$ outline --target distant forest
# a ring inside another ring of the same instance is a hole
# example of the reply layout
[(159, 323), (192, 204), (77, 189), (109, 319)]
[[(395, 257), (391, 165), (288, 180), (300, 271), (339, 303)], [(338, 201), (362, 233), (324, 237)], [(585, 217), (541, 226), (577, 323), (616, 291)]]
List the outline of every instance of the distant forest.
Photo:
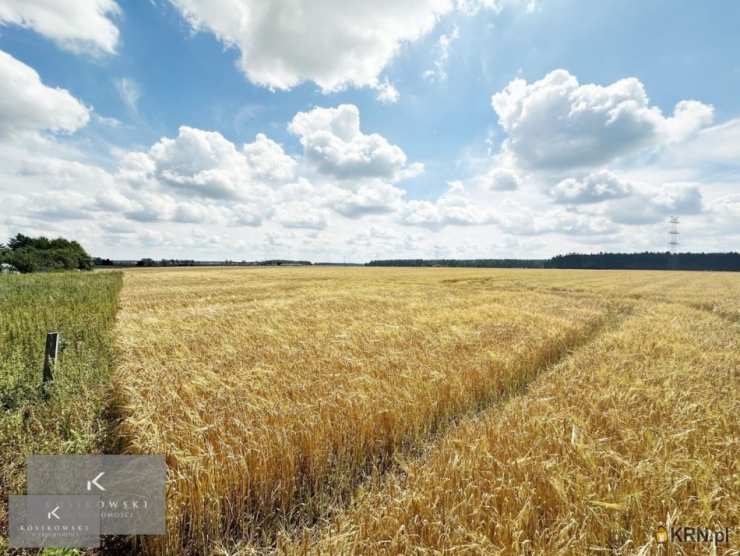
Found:
[(546, 261), (541, 259), (534, 259), (530, 260), (524, 259), (391, 259), (389, 260), (372, 260), (365, 266), (401, 267), (464, 267), (487, 268), (544, 268)]
[(625, 254), (619, 253), (577, 254), (560, 255), (545, 261), (545, 268), (578, 269), (632, 269), (655, 270), (697, 270), (740, 271), (740, 253), (735, 252), (721, 253), (694, 253), (644, 252)]
[(367, 266), (424, 267), (466, 267), (489, 268), (547, 268), (570, 269), (629, 269), (652, 270), (695, 270), (740, 271), (740, 253), (735, 252), (721, 253), (690, 253), (644, 252), (642, 253), (611, 253), (559, 255), (549, 259), (418, 259), (376, 260), (369, 262)]
[(244, 260), (240, 261), (227, 260), (217, 261), (201, 261), (190, 259), (160, 259), (144, 258), (137, 260), (113, 260), (109, 258), (105, 258), (95, 257), (94, 262), (95, 266), (112, 267), (177, 267), (200, 266), (297, 266), (312, 265), (310, 261), (276, 259), (259, 261), (248, 261)]
[(303, 260), (276, 259), (257, 261), (240, 260), (204, 261), (177, 259), (162, 259), (116, 260), (95, 258), (94, 262), (96, 266), (132, 267), (221, 266), (302, 266), (307, 265), (330, 266), (414, 267), (458, 267), (481, 268), (546, 268), (569, 269), (608, 269), (740, 271), (740, 253), (735, 252), (721, 253), (690, 253), (645, 252), (641, 253), (611, 253), (558, 255), (549, 259), (396, 259), (374, 260), (362, 265), (324, 262), (314, 263)]

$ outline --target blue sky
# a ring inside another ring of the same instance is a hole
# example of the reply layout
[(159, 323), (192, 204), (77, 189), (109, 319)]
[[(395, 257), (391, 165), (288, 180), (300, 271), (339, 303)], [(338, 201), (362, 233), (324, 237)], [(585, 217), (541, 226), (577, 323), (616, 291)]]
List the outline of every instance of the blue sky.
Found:
[[(326, 260), (364, 260), (376, 257), (450, 257), (547, 256), (564, 251), (665, 249), (668, 217), (680, 215), (686, 251), (740, 249), (740, 36), (740, 4), (728, 1), (707, 4), (661, 1), (579, 2), (572, 0), (407, 0), (368, 7), (364, 2), (231, 0), (73, 1), (57, 9), (37, 0), (0, 0), (0, 37), (6, 102), (0, 102), (0, 198), (8, 209), (0, 218), (0, 233), (76, 234), (94, 253), (119, 258), (145, 256), (247, 259), (286, 256)], [(348, 122), (355, 126), (351, 136), (335, 131)]]

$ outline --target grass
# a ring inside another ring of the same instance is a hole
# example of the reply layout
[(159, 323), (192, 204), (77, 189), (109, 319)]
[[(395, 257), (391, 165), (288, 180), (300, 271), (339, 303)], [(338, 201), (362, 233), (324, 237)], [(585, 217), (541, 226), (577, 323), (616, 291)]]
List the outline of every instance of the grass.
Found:
[[(737, 455), (740, 451), (740, 389), (740, 326), (683, 305), (637, 302), (633, 315), (592, 343), (585, 345), (535, 382), (526, 394), (463, 423), (420, 459), (406, 462), (401, 472), (379, 480), (358, 494), (352, 507), (325, 526), (317, 543), (307, 531), (302, 539), (282, 545), (289, 554), (379, 554), (462, 553), (466, 554), (707, 553), (708, 545), (686, 545), (659, 552), (653, 534), (659, 524), (720, 528), (736, 526), (740, 519), (740, 506)], [(730, 553), (733, 547), (719, 545), (714, 553)]]
[[(0, 275), (0, 551), (6, 548), (7, 514), (7, 498), (9, 494), (23, 494), (25, 490), (25, 457), (33, 453), (93, 453), (101, 450), (108, 424), (103, 414), (106, 392), (109, 388), (113, 361), (112, 332), (122, 280), (121, 273), (54, 273), (31, 275)], [(55, 379), (46, 398), (42, 397), (40, 385), (46, 334), (49, 330), (61, 332), (63, 347), (55, 372)]]

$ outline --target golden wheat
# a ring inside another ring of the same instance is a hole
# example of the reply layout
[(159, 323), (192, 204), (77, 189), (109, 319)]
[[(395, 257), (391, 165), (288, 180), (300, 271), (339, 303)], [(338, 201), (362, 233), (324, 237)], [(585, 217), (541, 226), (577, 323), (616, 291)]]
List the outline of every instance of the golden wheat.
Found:
[(202, 552), (219, 539), (238, 536), (257, 537), (271, 529), (270, 520), (309, 519), (322, 511), (317, 496), (347, 494), (359, 477), (373, 467), (386, 465), (398, 449), (413, 447), (446, 422), (524, 384), (530, 376), (593, 330), (607, 312), (607, 304), (595, 296), (497, 290), (492, 284), (447, 282), (473, 273), (366, 270), (252, 269), (248, 270), (152, 271), (127, 273), (119, 325), (122, 364), (117, 373), (117, 386), (125, 419), (118, 431), (127, 451), (165, 453), (171, 470), (167, 539), (150, 550), (177, 552), (184, 546)]
[[(139, 270), (126, 273), (118, 328), (121, 365), (116, 374), (115, 388), (123, 419), (117, 431), (124, 450), (134, 453), (165, 453), (169, 465), (167, 537), (147, 540), (145, 550), (160, 553), (202, 553), (217, 550), (269, 550), (281, 528), (283, 548), (308, 551), (308, 534), (294, 546), (287, 535), (347, 505), (364, 477), (395, 476), (394, 461), (405, 456), (411, 462), (423, 449), (431, 450), (452, 422), (462, 418), (462, 431), (476, 412), (521, 391), (540, 372), (635, 306), (648, 313), (656, 306), (688, 312), (690, 306), (716, 312), (729, 327), (738, 317), (738, 281), (721, 274), (510, 270), (293, 268), (257, 269)], [(372, 521), (372, 504), (338, 522), (345, 542), (330, 534), (312, 550), (373, 552), (387, 546), (387, 538), (359, 534), (353, 523)], [(456, 546), (457, 538), (442, 536), (437, 544), (412, 537), (393, 547), (409, 551)], [(373, 504), (393, 504), (384, 492)], [(485, 529), (474, 534), (483, 542)], [(444, 484), (444, 475), (430, 478)]]
[[(312, 546), (308, 533), (299, 541), (282, 545), (287, 553), (382, 554), (458, 553), (471, 554), (583, 554), (587, 553), (638, 554), (658, 553), (654, 533), (659, 524), (717, 528), (734, 527), (740, 519), (738, 472), (740, 413), (740, 326), (678, 304), (637, 303), (632, 316), (537, 379), (526, 394), (463, 424), (420, 460), (407, 463), (402, 474), (393, 475), (358, 496), (353, 507), (325, 528), (321, 539)], [(707, 553), (712, 546), (685, 544), (660, 553)], [(733, 545), (717, 545), (715, 553), (731, 553)]]

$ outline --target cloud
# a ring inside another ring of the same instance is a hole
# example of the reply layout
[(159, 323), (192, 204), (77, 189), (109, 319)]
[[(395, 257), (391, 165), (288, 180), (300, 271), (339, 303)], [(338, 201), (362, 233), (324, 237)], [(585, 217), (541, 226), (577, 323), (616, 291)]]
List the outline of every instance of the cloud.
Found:
[(644, 191), (627, 198), (612, 202), (608, 205), (607, 214), (616, 222), (631, 225), (653, 224), (665, 220), (668, 216), (698, 214), (703, 211), (703, 199), (697, 184), (689, 183), (666, 183), (654, 192)]
[(710, 214), (713, 224), (713, 232), (722, 231), (732, 234), (740, 234), (740, 194), (731, 194), (716, 199), (710, 206), (708, 212)]
[(495, 222), (502, 231), (515, 235), (528, 236), (534, 235), (557, 234), (573, 236), (581, 236), (606, 235), (615, 233), (619, 230), (609, 219), (601, 215), (584, 214), (576, 211), (559, 208), (535, 212), (529, 207), (514, 203), (506, 203), (497, 211)]
[(123, 190), (125, 194), (120, 189), (110, 188), (98, 193), (91, 209), (114, 214), (138, 222), (148, 223), (165, 222), (201, 224), (214, 224), (234, 226), (259, 226), (264, 220), (272, 215), (272, 207), (265, 203), (241, 203), (225, 205), (213, 200), (191, 198), (184, 200), (162, 192), (149, 190)]
[(225, 45), (237, 48), (240, 54), (239, 66), (251, 82), (274, 89), (288, 90), (305, 81), (313, 81), (325, 92), (336, 91), (348, 87), (377, 87), (379, 74), (397, 54), (404, 43), (412, 42), (430, 31), (441, 17), (453, 9), (452, 0), (348, 0), (276, 2), (272, 0), (170, 0), (195, 30), (213, 32)]
[(238, 226), (247, 226), (256, 227), (261, 225), (265, 219), (269, 218), (273, 212), (272, 207), (267, 207), (259, 203), (253, 203), (247, 204), (241, 203), (233, 206), (231, 209), (233, 219), (231, 225)]
[(451, 44), (459, 38), (459, 28), (455, 25), (449, 34), (443, 34), (439, 37), (438, 42), (439, 54), (434, 63), (434, 69), (425, 71), (423, 75), (426, 79), (433, 81), (443, 81), (447, 79), (447, 67), (449, 59), (449, 51)]
[(669, 183), (663, 185), (657, 194), (650, 197), (651, 201), (656, 207), (660, 207), (664, 212), (672, 214), (699, 214), (702, 210), (702, 196), (697, 184), (689, 183)]
[(263, 134), (258, 133), (254, 142), (243, 146), (242, 151), (246, 159), (252, 175), (257, 179), (275, 183), (286, 182), (292, 180), (295, 174), (296, 162), (293, 158), (286, 154), (280, 145)]
[(684, 143), (671, 145), (662, 152), (658, 163), (675, 167), (687, 167), (696, 170), (711, 165), (734, 167), (738, 166), (738, 153), (740, 142), (740, 118), (735, 118), (723, 123), (702, 129)]
[(675, 143), (684, 141), (694, 136), (702, 129), (712, 124), (714, 117), (714, 110), (712, 106), (693, 100), (684, 100), (678, 102), (675, 107), (673, 117), (666, 119), (663, 123), (663, 133), (667, 141)]
[(138, 205), (132, 200), (130, 194), (129, 196), (123, 195), (117, 188), (106, 188), (106, 189), (98, 193), (95, 200), (96, 201), (96, 205), (100, 210), (121, 213), (136, 211)]
[(227, 140), (219, 133), (181, 126), (175, 139), (163, 138), (149, 150), (148, 155), (154, 166), (153, 177), (160, 183), (182, 192), (214, 198), (238, 198), (247, 186), (248, 169), (245, 157), (236, 149), (235, 145)]
[(348, 218), (357, 218), (368, 215), (376, 214), (386, 214), (396, 211), (401, 205), (405, 192), (402, 190), (384, 182), (371, 182), (362, 184), (356, 191), (337, 188), (327, 196), (327, 204), (338, 213)]
[(49, 87), (43, 84), (37, 72), (5, 52), (0, 51), (0, 80), (3, 84), (3, 92), (0, 96), (0, 139), (7, 136), (25, 132), (34, 132), (49, 131), (57, 133), (73, 133), (87, 124), (90, 118), (90, 110), (64, 89)]
[(382, 83), (377, 86), (378, 93), (376, 98), (383, 104), (391, 104), (396, 103), (400, 99), (400, 95), (398, 91), (393, 84), (386, 80)]
[[(173, 220), (177, 206), (176, 201), (170, 196), (148, 191), (144, 191), (126, 195), (131, 205), (121, 213), (128, 218), (140, 222), (153, 222)], [(109, 205), (103, 205), (101, 207), (111, 206)]]
[(506, 5), (524, 5), (526, 12), (530, 13), (536, 10), (541, 0), (456, 0), (456, 6), (461, 12), (467, 15), (474, 15), (484, 8), (496, 12), (502, 11)]
[(227, 222), (230, 215), (228, 210), (224, 207), (197, 202), (190, 201), (178, 203), (171, 218), (172, 221), (183, 223), (223, 223)]
[(93, 121), (103, 126), (106, 126), (115, 129), (121, 127), (122, 123), (121, 121), (115, 118), (102, 116), (98, 114), (93, 114)]
[(288, 127), (289, 131), (298, 136), (303, 147), (305, 159), (321, 173), (339, 179), (378, 178), (391, 181), (395, 181), (416, 175), (424, 169), (420, 163), (408, 165), (406, 155), (401, 148), (388, 142), (384, 137), (378, 134), (364, 134), (360, 129), (360, 115), (357, 106), (349, 104), (344, 104), (334, 108), (315, 108), (308, 112), (300, 112), (294, 116)]
[(282, 206), (279, 211), (278, 219), (283, 226), (287, 228), (322, 230), (326, 228), (328, 223), (326, 211), (322, 210), (318, 210), (310, 204), (305, 202), (291, 203)]
[(694, 101), (682, 101), (677, 104), (672, 117), (664, 117), (659, 108), (650, 105), (643, 85), (637, 78), (626, 78), (606, 86), (592, 84), (580, 85), (575, 77), (561, 68), (530, 84), (522, 79), (513, 80), (501, 91), (492, 96), (492, 105), (499, 118), (499, 123), (508, 135), (505, 145), (523, 166), (535, 169), (556, 170), (590, 167), (607, 163), (618, 157), (636, 152), (643, 148), (684, 141), (712, 121), (713, 107)]
[(182, 126), (175, 138), (163, 137), (145, 152), (129, 152), (122, 155), (117, 171), (111, 178), (112, 184), (96, 195), (96, 210), (114, 213), (139, 222), (165, 222), (211, 224), (230, 226), (259, 226), (274, 213), (273, 204), (279, 200), (276, 189), (294, 177), (296, 162), (283, 152), (282, 146), (259, 133), (254, 142), (245, 144), (241, 150), (218, 133)]
[(370, 225), (366, 228), (361, 228), (359, 232), (355, 233), (345, 240), (345, 245), (351, 249), (350, 254), (356, 257), (358, 252), (367, 253), (367, 258), (392, 258), (417, 255), (429, 245), (427, 240), (431, 237), (428, 233), (413, 231), (400, 233), (394, 230), (389, 230), (387, 226)]
[(487, 210), (476, 206), (466, 194), (463, 184), (458, 181), (448, 182), (448, 190), (435, 201), (411, 200), (406, 203), (399, 216), (399, 221), (404, 224), (424, 227), (434, 230), (439, 230), (447, 226), (453, 225), (464, 226), (490, 224), (493, 220), (491, 213)]
[(620, 179), (610, 171), (602, 170), (585, 176), (581, 179), (569, 178), (562, 180), (549, 190), (549, 194), (557, 203), (580, 204), (596, 203), (612, 199), (627, 197), (632, 193), (633, 187), (628, 183)]
[(48, 191), (41, 194), (37, 194), (33, 195), (28, 198), (28, 214), (35, 218), (42, 220), (73, 220), (90, 218), (90, 210), (94, 207), (89, 198), (73, 190), (67, 190), (65, 191)]
[(262, 134), (258, 135), (254, 143), (244, 145), (241, 151), (219, 133), (181, 126), (175, 139), (163, 137), (145, 153), (130, 153), (124, 157), (118, 176), (131, 186), (140, 188), (162, 186), (179, 193), (215, 199), (244, 199), (269, 196), (268, 182), (277, 183), (292, 179), (296, 161), (284, 153), (281, 146)]
[(138, 228), (137, 225), (127, 220), (119, 218), (113, 218), (111, 219), (107, 219), (101, 222), (100, 226), (104, 232), (116, 235), (135, 234)]
[(484, 189), (492, 191), (512, 191), (519, 188), (521, 180), (517, 172), (511, 169), (505, 168), (494, 168), (474, 180), (476, 184)]
[(141, 96), (140, 86), (133, 80), (129, 78), (122, 78), (115, 81), (116, 88), (121, 99), (128, 109), (133, 113), (137, 113), (138, 109), (138, 102)]
[(120, 14), (120, 9), (114, 0), (66, 0), (60, 1), (38, 0), (0, 0), (0, 24), (7, 25), (11, 24), (29, 28), (53, 41), (62, 48), (78, 53), (85, 52), (96, 54), (101, 52), (111, 54), (115, 53), (120, 33), (110, 18)]
[(42, 183), (49, 188), (64, 188), (95, 184), (100, 185), (108, 185), (113, 181), (109, 173), (98, 167), (76, 161), (50, 157), (37, 153), (23, 153), (27, 155), (17, 160), (17, 175), (30, 180)]
[[(645, 225), (638, 237), (659, 237), (669, 216), (702, 215), (685, 221), (697, 238), (707, 230), (736, 234), (740, 202), (730, 188), (736, 186), (738, 120), (711, 127), (712, 107), (693, 101), (682, 101), (668, 118), (646, 101), (640, 106), (634, 83), (613, 88), (563, 83), (560, 93), (566, 98), (567, 112), (559, 97), (545, 102), (538, 92), (524, 90), (520, 107), (515, 101), (500, 117), (509, 118), (508, 140), (494, 156), (467, 159), (463, 182), (450, 182), (445, 193), (412, 200), (398, 182), (421, 172), (423, 165), (411, 163), (403, 149), (385, 137), (362, 129), (359, 108), (350, 104), (298, 112), (287, 127), (300, 142), (303, 155), (293, 156), (262, 132), (246, 145), (236, 145), (220, 133), (185, 126), (138, 152), (111, 151), (119, 159), (107, 168), (90, 163), (94, 153), (83, 150), (84, 141), (58, 139), (55, 134), (73, 134), (95, 114), (69, 93), (43, 84), (34, 70), (0, 52), (0, 72), (10, 101), (0, 97), (0, 199), (12, 218), (0, 216), (4, 229), (43, 230), (86, 235), (93, 246), (120, 246), (136, 257), (149, 246), (156, 257), (192, 246), (198, 253), (231, 256), (222, 243), (241, 234), (254, 237), (250, 253), (330, 257), (339, 252), (359, 259), (373, 256), (371, 249), (394, 256), (479, 254), (496, 242), (511, 240), (504, 251), (518, 257), (514, 249), (536, 249), (538, 255), (583, 244), (602, 245), (635, 235), (631, 225)], [(593, 164), (597, 157), (584, 147), (586, 164), (550, 166), (557, 146), (521, 131), (539, 118), (553, 126), (555, 136), (571, 138), (575, 144), (603, 145), (609, 139), (629, 137), (629, 145), (610, 150), (609, 164)], [(624, 132), (615, 136), (611, 125), (632, 130), (627, 121), (648, 131), (637, 139)], [(436, 235), (429, 232), (466, 225), (463, 237), (451, 230)], [(536, 153), (534, 166), (522, 160), (529, 151)], [(651, 155), (622, 161), (620, 157), (630, 153)], [(543, 98), (553, 93), (549, 84), (542, 93)], [(234, 227), (262, 227), (262, 231), (238, 229)], [(580, 136), (592, 132), (592, 143)]]

